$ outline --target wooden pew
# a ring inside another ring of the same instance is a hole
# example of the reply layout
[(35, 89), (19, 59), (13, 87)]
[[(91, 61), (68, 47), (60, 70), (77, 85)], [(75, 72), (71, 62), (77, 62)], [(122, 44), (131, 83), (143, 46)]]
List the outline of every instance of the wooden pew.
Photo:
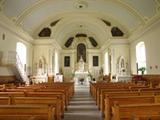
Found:
[(62, 83), (45, 83), (37, 84), (25, 87), (25, 88), (29, 88), (32, 89), (30, 88), (35, 89), (33, 88), (38, 89), (36, 88), (40, 89), (39, 88), (42, 90), (44, 90), (45, 87), (45, 89), (47, 88), (51, 89), (49, 88), (58, 89), (65, 90), (65, 93), (66, 91), (70, 98), (71, 97), (72, 97), (74, 93), (74, 82), (64, 82)]
[(104, 113), (105, 104), (105, 100), (108, 96), (111, 97), (123, 97), (127, 96), (125, 97), (134, 96), (149, 96), (160, 95), (160, 91), (141, 91), (143, 92), (139, 91), (127, 91), (129, 92), (125, 91), (121, 92), (123, 91), (119, 92), (108, 92), (104, 94), (104, 98), (101, 98), (101, 102), (100, 107), (101, 105), (102, 116), (104, 117), (105, 116)]
[(40, 105), (51, 105), (55, 107), (55, 120), (61, 120), (62, 114), (63, 116), (61, 109), (61, 100), (57, 98), (53, 98), (52, 96), (52, 98), (48, 97), (0, 97), (0, 105), (5, 105), (9, 104), (7, 105), (20, 104), (24, 104), (22, 105), (26, 104), (31, 105), (31, 104), (35, 105), (33, 104)]
[(32, 105), (30, 104), (36, 105), (34, 104), (39, 105), (52, 105), (55, 109), (55, 120), (61, 120), (62, 114), (63, 116), (61, 109), (61, 100), (56, 98), (42, 97), (9, 97), (9, 103), (10, 105), (15, 104), (23, 104)]
[(104, 116), (105, 101), (105, 97), (106, 98), (109, 96), (113, 97), (114, 96), (118, 96), (116, 97), (120, 96), (118, 97), (123, 96), (140, 96), (144, 95), (142, 96), (149, 95), (151, 96), (156, 95), (160, 95), (160, 90), (152, 90), (152, 88), (149, 92), (149, 90), (145, 91), (142, 90), (142, 91), (137, 90), (139, 91), (130, 91), (116, 92), (103, 92), (103, 93), (100, 97), (100, 109), (102, 112), (102, 116)]
[(135, 87), (133, 86), (138, 87), (139, 86), (139, 87), (143, 86), (141, 84), (140, 86), (135, 84), (133, 83), (124, 83), (120, 82), (116, 83), (107, 83), (103, 82), (101, 83), (92, 83), (90, 84), (90, 88), (92, 93), (91, 93), (96, 101), (97, 101), (98, 98), (96, 97), (99, 97), (100, 91), (102, 89), (129, 89), (131, 87)]
[(152, 103), (156, 103), (160, 102), (160, 96), (151, 96), (147, 95), (149, 96), (124, 96), (114, 97), (110, 97), (108, 96), (105, 100), (105, 120), (110, 120), (111, 118), (111, 113), (112, 115), (111, 109), (115, 101), (118, 102), (119, 105), (123, 105), (136, 104), (134, 103), (139, 104)]
[(61, 100), (61, 104), (59, 105), (61, 108), (62, 113), (62, 117), (63, 117), (64, 109), (65, 111), (65, 106), (64, 99), (65, 99), (63, 95), (61, 93), (57, 93), (45, 92), (40, 93), (42, 92), (0, 92), (0, 96), (3, 97), (10, 97), (8, 96), (13, 97), (39, 97), (44, 98), (48, 97), (60, 99)]
[(62, 100), (61, 103), (62, 101), (61, 105), (62, 104), (61, 108), (63, 114), (64, 112), (66, 107), (65, 104), (65, 99), (64, 94), (60, 93), (55, 92), (57, 93), (53, 92), (54, 93), (50, 92), (25, 92), (25, 96), (30, 97), (57, 97)]
[(12, 96), (17, 97), (15, 96), (21, 97), (19, 96), (24, 97), (25, 96), (24, 92), (0, 92), (0, 96), (3, 97), (4, 95), (4, 97), (8, 96)]
[(137, 91), (141, 90), (141, 91), (145, 89), (147, 90), (149, 87), (147, 86), (137, 85), (133, 84), (119, 83), (120, 84), (114, 83), (117, 85), (113, 85), (105, 86), (107, 85), (99, 87), (99, 89), (97, 89), (97, 96), (96, 94), (97, 98), (96, 100), (98, 107), (100, 104), (100, 96), (104, 93), (102, 92), (107, 92), (122, 91)]
[[(102, 117), (105, 117), (105, 106), (106, 108), (105, 99), (109, 96), (110, 97), (114, 97), (127, 96), (137, 96), (141, 95), (140, 92), (135, 91), (131, 92), (133, 91), (124, 91), (122, 92), (107, 92), (104, 97), (104, 99), (101, 98), (101, 102), (100, 106), (101, 106)], [(154, 93), (149, 94), (151, 93), (147, 93), (150, 95), (154, 95)], [(145, 95), (145, 94), (144, 93), (144, 95)]]
[(159, 120), (160, 118), (160, 104), (156, 103), (157, 104), (140, 104), (124, 105), (119, 105), (118, 103), (114, 103), (114, 106), (112, 108), (112, 116), (113, 114), (112, 120), (125, 120), (123, 119), (128, 120), (140, 120), (140, 118), (143, 118), (143, 120), (153, 120), (152, 117), (154, 118), (156, 116), (157, 119), (155, 120)]
[[(13, 88), (9, 88), (8, 90), (8, 87), (4, 89), (0, 90), (4, 92), (0, 92), (0, 96), (10, 96), (14, 97), (19, 96), (24, 97), (28, 97), (27, 100), (31, 97), (44, 97), (42, 98), (51, 97), (56, 97), (61, 100), (61, 102), (59, 106), (61, 107), (61, 111), (60, 109), (62, 115), (63, 117), (64, 110), (67, 109), (67, 106), (69, 102), (69, 99), (73, 96), (74, 90), (74, 84), (72, 83), (68, 83), (62, 84), (64, 83), (57, 84), (58, 83), (54, 84), (43, 84), (31, 86), (24, 86), (16, 88), (15, 87)], [(5, 104), (4, 99), (0, 101), (1, 103)], [(61, 113), (60, 112), (56, 112), (56, 114), (57, 114)], [(57, 116), (58, 120), (59, 119), (58, 114)], [(24, 102), (23, 100), (22, 104)]]
[(65, 109), (67, 110), (67, 105), (69, 104), (69, 100), (68, 95), (65, 94), (64, 90), (60, 90), (56, 89), (58, 90), (53, 89), (49, 89), (45, 88), (43, 91), (42, 88), (40, 89), (33, 88), (35, 89), (27, 88), (19, 88), (17, 89), (7, 89), (4, 91), (11, 92), (24, 92), (25, 94), (25, 96), (34, 96), (35, 93), (37, 97), (38, 93), (39, 95), (45, 97), (44, 93), (45, 94), (52, 94), (59, 95), (63, 96), (61, 97), (63, 101), (63, 105), (65, 105)]
[(63, 83), (59, 84), (61, 83), (51, 84), (43, 83), (45, 84), (40, 84), (24, 87), (19, 87), (15, 89), (6, 89), (6, 91), (32, 91), (37, 92), (35, 91), (40, 92), (62, 92), (65, 96), (65, 102), (66, 108), (67, 110), (67, 106), (69, 103), (70, 98), (73, 96), (74, 90), (74, 86), (73, 88), (74, 84), (72, 83)]
[(148, 74), (144, 75), (133, 75), (133, 77), (132, 81), (135, 83), (144, 82), (146, 84), (150, 85), (150, 87), (158, 87), (156, 86), (160, 87), (160, 75), (158, 74)]
[(55, 120), (54, 118), (55, 112), (55, 108), (53, 106), (41, 105), (0, 105), (0, 119), (3, 120)]
[(105, 94), (109, 92), (128, 92), (137, 91), (137, 92), (140, 90), (136, 89), (133, 90), (131, 89), (117, 88), (113, 88), (115, 89), (103, 89), (101, 90), (101, 94), (98, 94), (97, 99), (97, 101), (96, 101), (99, 108), (101, 108), (100, 104), (101, 106), (101, 102), (102, 100), (100, 99), (103, 99)]
[(5, 75), (7, 76), (0, 76), (0, 80), (1, 84), (3, 84), (14, 83), (16, 80), (17, 79), (15, 75), (7, 75), (9, 76)]

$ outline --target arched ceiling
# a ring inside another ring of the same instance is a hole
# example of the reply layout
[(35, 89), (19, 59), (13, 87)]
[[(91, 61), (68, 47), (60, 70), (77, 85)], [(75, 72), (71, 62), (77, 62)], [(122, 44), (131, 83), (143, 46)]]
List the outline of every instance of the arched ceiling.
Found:
[[(148, 22), (152, 20), (156, 16), (160, 16), (160, 0), (0, 0), (0, 8), (5, 15), (10, 19), (17, 25), (22, 27), (26, 31), (34, 38), (38, 38), (38, 33), (45, 27), (49, 27), (52, 29), (52, 33), (51, 37), (57, 40), (60, 45), (63, 46), (68, 37), (73, 36), (77, 33), (81, 33), (80, 32), (88, 34), (97, 38), (100, 45), (103, 45), (107, 38), (111, 37), (110, 28), (115, 26), (121, 29), (124, 33), (124, 37), (130, 36), (132, 33), (134, 31), (140, 27), (144, 26)], [(60, 21), (53, 27), (50, 26), (50, 23), (60, 19)], [(102, 20), (105, 20), (111, 23), (111, 26), (107, 26)]]

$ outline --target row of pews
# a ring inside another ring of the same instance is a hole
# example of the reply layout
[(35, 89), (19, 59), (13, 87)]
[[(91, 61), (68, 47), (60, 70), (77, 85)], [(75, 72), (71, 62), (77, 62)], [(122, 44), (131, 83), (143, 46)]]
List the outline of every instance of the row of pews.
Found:
[(0, 120), (60, 120), (62, 119), (64, 115), (64, 111), (67, 110), (67, 105), (69, 104), (69, 100), (70, 100), (74, 93), (74, 83), (70, 82), (71, 83), (44, 83), (27, 86), (18, 86), (20, 87), (1, 85), (0, 88)]
[(104, 120), (160, 120), (160, 88), (150, 88), (150, 86), (142, 85), (144, 84), (126, 83), (119, 82), (115, 83), (102, 83), (104, 82), (98, 83), (92, 83), (91, 81), (90, 88), (90, 92), (93, 97), (95, 100), (98, 107), (101, 111), (102, 113), (102, 117), (104, 117)]

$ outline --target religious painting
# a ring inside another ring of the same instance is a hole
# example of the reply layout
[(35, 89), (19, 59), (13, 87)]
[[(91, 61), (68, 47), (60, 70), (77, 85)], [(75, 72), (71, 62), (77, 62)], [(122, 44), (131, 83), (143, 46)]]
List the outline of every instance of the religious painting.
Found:
[(99, 65), (98, 61), (99, 63), (98, 56), (93, 56), (93, 66), (98, 66)]
[(86, 48), (85, 44), (81, 43), (79, 45), (78, 43), (77, 50), (77, 61), (78, 63), (82, 56), (83, 61), (86, 62)]
[(64, 66), (66, 67), (70, 67), (70, 56), (65, 56), (64, 59)]

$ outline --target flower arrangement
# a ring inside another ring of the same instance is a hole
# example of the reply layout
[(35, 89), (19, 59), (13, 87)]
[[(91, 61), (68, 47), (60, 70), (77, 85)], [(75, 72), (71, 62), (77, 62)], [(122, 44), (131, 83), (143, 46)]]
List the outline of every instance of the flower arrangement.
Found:
[(143, 75), (146, 69), (145, 67), (142, 67), (137, 70), (140, 71), (141, 71), (142, 75)]

